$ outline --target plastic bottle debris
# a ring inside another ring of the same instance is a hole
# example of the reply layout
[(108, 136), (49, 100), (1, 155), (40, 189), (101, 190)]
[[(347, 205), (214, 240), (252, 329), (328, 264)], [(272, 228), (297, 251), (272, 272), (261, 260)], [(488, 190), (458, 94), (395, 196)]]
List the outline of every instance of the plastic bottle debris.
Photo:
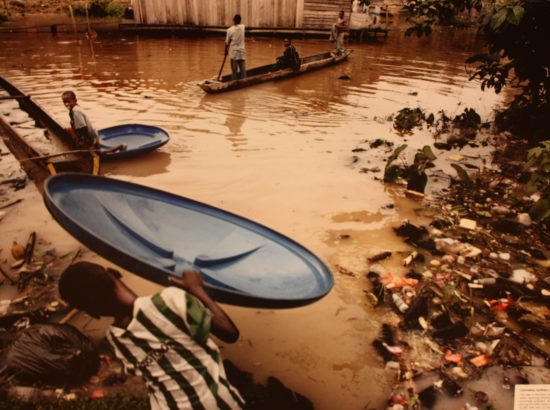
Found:
[(477, 227), (477, 222), (473, 220), (464, 218), (461, 218), (459, 221), (459, 227), (468, 230), (475, 230)]
[(403, 261), (403, 265), (406, 266), (410, 265), (414, 259), (418, 256), (418, 252), (416, 251), (414, 251), (406, 257)]
[(502, 215), (506, 215), (510, 213), (511, 211), (508, 207), (502, 206), (497, 206), (499, 205), (495, 206), (490, 210), (495, 214)]
[(521, 224), (525, 226), (529, 226), (533, 223), (532, 222), (530, 215), (527, 213), (522, 213), (517, 215), (517, 221)]
[(483, 354), (480, 355), (470, 359), (469, 361), (477, 367), (482, 367), (487, 365), (490, 363), (490, 359), (487, 355)]
[(405, 303), (399, 294), (395, 293), (392, 294), (392, 299), (394, 303), (397, 308), (401, 313), (405, 313), (409, 308), (409, 305)]
[(466, 379), (470, 376), (464, 371), (465, 370), (461, 367), (458, 366), (451, 369), (451, 374), (459, 378), (464, 379)]
[(388, 289), (397, 288), (401, 288), (405, 286), (409, 286), (413, 287), (417, 285), (419, 281), (416, 279), (398, 276), (392, 274), (391, 272), (387, 272), (385, 276), (382, 278), (382, 282)]
[(2, 316), (6, 314), (11, 304), (11, 301), (9, 300), (0, 300), (0, 316)]
[(506, 261), (508, 261), (512, 258), (511, 257), (510, 253), (499, 253), (498, 255), (499, 259)]
[(449, 362), (456, 363), (461, 363), (463, 357), (461, 353), (453, 353), (451, 350), (447, 351), (444, 357), (445, 360)]
[(513, 270), (512, 274), (509, 279), (513, 282), (517, 283), (522, 284), (533, 282), (537, 279), (536, 278), (534, 274), (524, 269), (515, 269), (517, 270)]
[(442, 251), (449, 254), (460, 255), (467, 257), (473, 258), (481, 254), (481, 249), (475, 247), (468, 243), (463, 243), (457, 240), (450, 238), (434, 238), (435, 245), (437, 250)]

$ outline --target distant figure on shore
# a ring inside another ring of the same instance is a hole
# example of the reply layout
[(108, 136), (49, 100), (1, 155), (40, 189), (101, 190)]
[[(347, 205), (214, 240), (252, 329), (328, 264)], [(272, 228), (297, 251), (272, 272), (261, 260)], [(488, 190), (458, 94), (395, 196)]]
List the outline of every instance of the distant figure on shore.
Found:
[(76, 94), (72, 91), (65, 91), (62, 95), (62, 100), (66, 108), (69, 110), (70, 124), (78, 145), (83, 148), (88, 148), (99, 147), (99, 138), (97, 132), (86, 115), (77, 102)]
[(147, 385), (152, 410), (175, 409), (217, 409), (234, 410), (243, 408), (244, 402), (236, 389), (228, 383), (219, 349), (210, 336), (211, 333), (227, 343), (233, 343), (239, 338), (239, 331), (227, 314), (205, 292), (201, 276), (195, 271), (184, 272), (181, 277), (169, 277), (175, 287), (167, 287), (155, 295), (139, 297), (119, 279), (121, 273), (90, 262), (78, 262), (68, 267), (62, 274), (59, 281), (59, 292), (61, 297), (72, 306), (84, 311), (96, 318), (102, 316), (113, 317), (114, 321), (107, 332), (107, 338), (117, 356), (123, 363), (126, 370), (143, 377)]
[(335, 51), (337, 55), (341, 54), (344, 50), (344, 36), (347, 29), (347, 22), (345, 18), (345, 14), (344, 10), (340, 10), (338, 18), (335, 24), (333, 24), (330, 37), (330, 41), (335, 42)]
[(225, 55), (229, 55), (231, 62), (232, 80), (242, 79), (246, 77), (246, 66), (245, 62), (246, 58), (245, 43), (245, 26), (241, 22), (241, 16), (237, 14), (233, 17), (234, 25), (227, 29), (225, 49)]
[(291, 44), (291, 40), (285, 37), (284, 42), (285, 49), (283, 55), (278, 57), (271, 71), (275, 71), (286, 68), (291, 68), (298, 71), (301, 65), (301, 60), (297, 51), (295, 47)]

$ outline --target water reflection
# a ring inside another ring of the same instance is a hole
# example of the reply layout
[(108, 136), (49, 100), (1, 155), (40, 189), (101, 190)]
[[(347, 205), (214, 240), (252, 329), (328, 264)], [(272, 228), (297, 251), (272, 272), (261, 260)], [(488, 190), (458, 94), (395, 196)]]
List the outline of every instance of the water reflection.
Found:
[(230, 112), (227, 116), (225, 123), (229, 130), (227, 138), (232, 144), (233, 150), (238, 150), (243, 148), (247, 141), (246, 137), (241, 132), (242, 127), (246, 120), (246, 98), (232, 98), (230, 105)]
[[(118, 175), (123, 175), (133, 177), (147, 177), (167, 172), (171, 159), (170, 153), (157, 150), (135, 158), (121, 159), (114, 161), (104, 161), (102, 164), (102, 174), (109, 176)], [(143, 166), (144, 162), (146, 162), (147, 166)]]

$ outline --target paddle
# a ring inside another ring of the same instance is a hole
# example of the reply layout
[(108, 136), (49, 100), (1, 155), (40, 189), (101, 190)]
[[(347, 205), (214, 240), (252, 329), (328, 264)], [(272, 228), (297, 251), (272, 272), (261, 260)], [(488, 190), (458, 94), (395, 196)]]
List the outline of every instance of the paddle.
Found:
[(60, 156), (79, 153), (93, 152), (101, 154), (109, 153), (113, 153), (118, 151), (122, 151), (126, 150), (126, 146), (122, 144), (113, 148), (105, 149), (80, 149), (76, 150), (66, 151), (60, 153), (44, 155), (21, 159), (20, 162), (37, 160), (48, 159)]
[(220, 81), (221, 74), (226, 61), (227, 54), (227, 45), (225, 51), (225, 52), (222, 64), (218, 75), (217, 80)]

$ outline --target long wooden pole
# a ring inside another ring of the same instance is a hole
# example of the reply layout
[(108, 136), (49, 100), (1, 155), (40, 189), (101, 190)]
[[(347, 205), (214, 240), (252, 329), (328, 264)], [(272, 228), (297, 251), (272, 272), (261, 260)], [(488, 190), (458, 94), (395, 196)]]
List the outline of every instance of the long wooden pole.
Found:
[(224, 58), (217, 78), (218, 82), (220, 80), (222, 71), (226, 61), (227, 55), (226, 53), (224, 56)]
[(73, 26), (73, 30), (76, 38), (77, 32), (76, 22), (72, 6), (69, 2), (68, 7), (69, 11)]
[(101, 154), (112, 153), (117, 151), (121, 151), (125, 150), (124, 144), (119, 146), (107, 149), (82, 149), (66, 151), (60, 153), (44, 155), (26, 158), (18, 160), (21, 162), (26, 161), (40, 160), (54, 158), (60, 156), (79, 153), (84, 153), (93, 152)]

